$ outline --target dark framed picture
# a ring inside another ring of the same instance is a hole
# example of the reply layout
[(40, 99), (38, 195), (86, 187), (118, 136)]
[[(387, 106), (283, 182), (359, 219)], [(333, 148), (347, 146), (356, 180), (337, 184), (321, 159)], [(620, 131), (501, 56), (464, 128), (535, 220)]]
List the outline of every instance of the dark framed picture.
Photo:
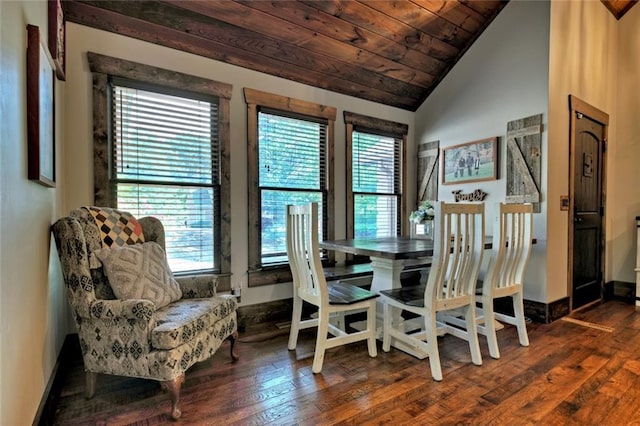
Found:
[(498, 136), (453, 146), (442, 149), (442, 167), (443, 173), (442, 184), (450, 184), (494, 180), (498, 178)]
[(41, 38), (39, 28), (28, 24), (27, 29), (28, 36), (27, 55), (27, 126), (28, 160), (28, 178), (48, 187), (55, 187), (55, 141), (54, 100), (55, 66), (46, 45)]
[(60, 0), (48, 0), (48, 41), (49, 49), (55, 65), (56, 76), (63, 81), (66, 79), (65, 72), (65, 23), (64, 14)]

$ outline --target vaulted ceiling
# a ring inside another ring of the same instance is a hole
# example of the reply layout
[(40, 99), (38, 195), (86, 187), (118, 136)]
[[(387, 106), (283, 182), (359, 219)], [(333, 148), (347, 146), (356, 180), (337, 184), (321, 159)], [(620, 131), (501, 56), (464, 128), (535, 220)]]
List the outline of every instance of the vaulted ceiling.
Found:
[[(63, 4), (66, 20), (158, 44), (336, 92), (412, 111), (416, 110), (508, 2), (498, 0), (247, 0), (195, 1), (177, 0), (155, 1), (90, 1), (64, 0)], [(623, 0), (602, 0), (610, 6), (620, 9)]]

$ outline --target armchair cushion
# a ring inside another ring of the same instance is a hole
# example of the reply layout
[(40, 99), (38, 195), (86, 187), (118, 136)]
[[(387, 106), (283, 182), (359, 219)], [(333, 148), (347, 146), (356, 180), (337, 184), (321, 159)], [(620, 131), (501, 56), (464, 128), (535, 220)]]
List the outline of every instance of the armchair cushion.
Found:
[(173, 278), (167, 262), (164, 250), (156, 242), (147, 242), (142, 244), (118, 246), (96, 250), (95, 254), (102, 263), (111, 286), (116, 297), (120, 299), (146, 299), (152, 301), (157, 309), (182, 298), (182, 292), (178, 284)]
[[(153, 348), (167, 350), (172, 349), (189, 342), (196, 336), (219, 321), (227, 317), (237, 309), (237, 302), (234, 296), (227, 295), (205, 298), (183, 299), (162, 308), (155, 312), (156, 327), (151, 331), (151, 343)], [(229, 334), (234, 330), (228, 330)]]

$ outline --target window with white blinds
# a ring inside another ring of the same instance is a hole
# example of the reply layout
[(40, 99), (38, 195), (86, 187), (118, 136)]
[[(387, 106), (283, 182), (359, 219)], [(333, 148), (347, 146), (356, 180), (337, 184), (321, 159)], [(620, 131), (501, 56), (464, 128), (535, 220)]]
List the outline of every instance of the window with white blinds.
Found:
[(325, 229), (323, 217), (326, 204), (327, 175), (326, 158), (326, 122), (313, 121), (305, 118), (282, 115), (277, 112), (264, 109), (258, 113), (258, 160), (261, 207), (261, 256), (263, 265), (282, 263), (287, 261), (286, 250), (286, 204), (302, 204), (316, 201), (319, 205), (320, 229)]
[(352, 135), (352, 186), (354, 209), (354, 238), (369, 238), (395, 236), (399, 234), (400, 226), (400, 219), (399, 215), (401, 196), (401, 139), (367, 133), (353, 130)]
[(117, 194), (117, 208), (131, 212), (137, 217), (154, 216), (161, 220), (165, 229), (167, 258), (173, 273), (204, 271), (214, 271), (219, 268), (220, 190), (219, 175), (219, 132), (218, 101), (215, 97), (162, 89), (132, 81), (114, 78), (111, 83), (112, 126), (111, 131), (111, 171)]

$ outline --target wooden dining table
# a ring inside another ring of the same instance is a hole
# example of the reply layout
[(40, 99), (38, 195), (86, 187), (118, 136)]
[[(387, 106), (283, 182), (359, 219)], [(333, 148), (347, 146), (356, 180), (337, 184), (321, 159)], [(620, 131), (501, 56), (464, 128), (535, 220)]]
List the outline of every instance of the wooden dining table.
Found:
[[(428, 259), (434, 255), (434, 243), (432, 239), (413, 238), (400, 236), (398, 237), (363, 238), (336, 240), (326, 240), (319, 243), (320, 247), (324, 249), (344, 252), (356, 255), (369, 256), (373, 270), (372, 291), (378, 291), (401, 287), (400, 276), (406, 264), (411, 261), (424, 259), (428, 263)], [(490, 249), (492, 245), (492, 237), (488, 235), (485, 239), (485, 249)]]
[(373, 274), (372, 286), (371, 290), (376, 292), (392, 288), (397, 288), (401, 287), (400, 276), (407, 261), (414, 259), (427, 259), (433, 256), (434, 245), (433, 240), (404, 237), (385, 237), (381, 238), (369, 238), (334, 240), (326, 240), (319, 243), (321, 248), (370, 257)]

